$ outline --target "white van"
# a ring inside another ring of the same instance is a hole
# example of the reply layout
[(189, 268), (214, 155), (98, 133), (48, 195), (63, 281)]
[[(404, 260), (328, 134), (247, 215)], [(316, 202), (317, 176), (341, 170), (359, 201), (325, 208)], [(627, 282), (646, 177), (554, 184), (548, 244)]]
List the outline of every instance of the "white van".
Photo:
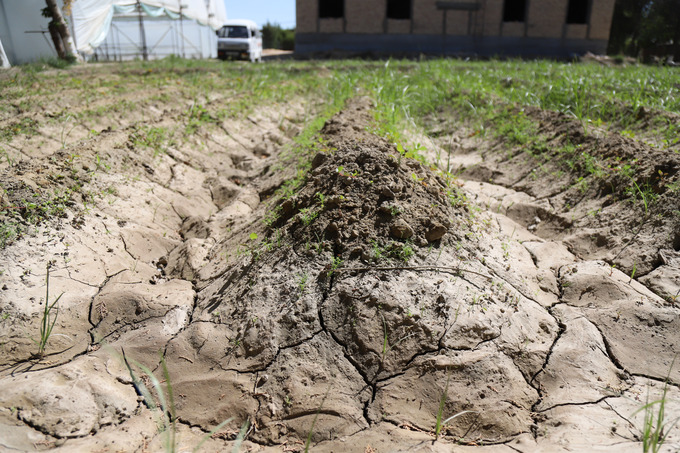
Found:
[(223, 59), (247, 59), (252, 62), (261, 61), (262, 53), (262, 35), (255, 22), (248, 20), (231, 20), (224, 24), (222, 28), (217, 31), (218, 41), (218, 58)]

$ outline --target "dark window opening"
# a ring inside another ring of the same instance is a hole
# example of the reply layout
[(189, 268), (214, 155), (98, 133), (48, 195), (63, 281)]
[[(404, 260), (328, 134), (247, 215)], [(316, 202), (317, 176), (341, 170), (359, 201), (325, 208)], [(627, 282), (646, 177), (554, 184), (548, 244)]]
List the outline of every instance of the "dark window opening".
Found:
[(387, 18), (394, 19), (411, 19), (411, 0), (388, 0), (387, 5)]
[(319, 0), (319, 18), (340, 18), (344, 17), (344, 0)]
[(566, 24), (587, 24), (588, 6), (588, 0), (570, 0), (568, 6), (567, 17)]
[(249, 33), (247, 27), (243, 26), (223, 26), (218, 32), (218, 36), (222, 38), (249, 38)]
[(526, 0), (505, 0), (504, 6), (503, 19), (504, 22), (525, 22), (526, 12)]

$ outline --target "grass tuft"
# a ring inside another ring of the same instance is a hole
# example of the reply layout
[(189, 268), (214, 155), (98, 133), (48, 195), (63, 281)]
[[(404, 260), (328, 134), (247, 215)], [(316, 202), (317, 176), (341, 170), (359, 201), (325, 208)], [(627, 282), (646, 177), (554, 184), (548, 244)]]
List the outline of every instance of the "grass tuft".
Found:
[[(640, 412), (644, 412), (644, 419), (643, 426), (641, 430), (641, 438), (643, 445), (643, 453), (659, 453), (666, 442), (669, 434), (676, 426), (680, 420), (680, 416), (672, 420), (667, 420), (666, 408), (667, 396), (669, 388), (670, 371), (665, 381), (661, 399), (649, 402), (649, 391), (647, 395), (646, 404), (633, 413), (633, 416)], [(670, 368), (672, 370), (675, 360), (674, 358)]]
[[(177, 429), (177, 418), (173, 390), (166, 361), (162, 353), (159, 356), (165, 384), (165, 390), (159, 380), (149, 368), (140, 363), (126, 357), (125, 351), (121, 350), (123, 361), (129, 373), (134, 386), (143, 399), (145, 404), (153, 413), (161, 435), (164, 449), (166, 453), (174, 453), (178, 452)], [(210, 438), (234, 418), (228, 418), (219, 424), (203, 437), (199, 443), (192, 451), (196, 452)], [(144, 381), (134, 369), (133, 365), (144, 373), (152, 385), (154, 393), (145, 385)], [(236, 441), (237, 448), (233, 451), (237, 451), (246, 434), (240, 434)]]

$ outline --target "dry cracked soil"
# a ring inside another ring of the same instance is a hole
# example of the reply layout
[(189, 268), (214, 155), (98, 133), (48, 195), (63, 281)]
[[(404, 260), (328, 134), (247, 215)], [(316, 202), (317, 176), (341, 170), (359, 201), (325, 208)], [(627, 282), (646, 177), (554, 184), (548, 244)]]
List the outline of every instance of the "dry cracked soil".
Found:
[[(136, 140), (144, 126), (178, 127), (179, 117), (195, 100), (179, 97), (159, 102), (148, 90), (129, 91), (138, 108), (72, 126), (67, 135), (45, 120), (59, 103), (83, 110), (86, 102), (66, 91), (45, 102), (42, 110), (21, 113), (41, 125), (36, 137), (18, 137), (5, 144), (17, 156), (1, 168), (3, 216), (15, 216), (23, 201), (79, 181), (85, 189), (54, 217), (25, 232), (1, 251), (0, 300), (0, 451), (192, 451), (222, 420), (231, 420), (199, 447), (204, 451), (230, 451), (238, 441), (242, 451), (303, 451), (309, 437), (312, 452), (454, 451), (459, 452), (639, 452), (645, 404), (667, 392), (667, 419), (680, 416), (680, 366), (672, 366), (680, 349), (680, 228), (673, 216), (650, 215), (640, 206), (614, 197), (616, 184), (576, 186), (568, 173), (561, 178), (537, 170), (525, 153), (501, 151), (499, 143), (458, 129), (446, 113), (425, 120), (426, 152), (432, 165), (400, 156), (395, 145), (372, 132), (372, 101), (357, 94), (323, 126), (303, 184), (285, 199), (273, 195), (296, 175), (288, 154), (311, 108), (304, 99), (259, 108), (243, 118), (231, 119), (158, 153)], [(676, 179), (680, 160), (615, 133), (597, 130), (585, 136), (577, 123), (548, 111), (528, 112), (555, 144), (566, 135), (594, 154), (636, 155), (651, 178), (660, 173)], [(56, 321), (44, 355), (36, 355), (43, 311), (60, 295)], [(662, 194), (659, 209), (678, 209), (678, 194)], [(456, 180), (432, 164), (445, 154)], [(164, 398), (174, 425), (152, 408)], [(675, 452), (680, 440), (672, 430), (664, 448)], [(228, 101), (213, 93), (202, 100), (207, 107)], [(435, 437), (438, 414), (449, 420)], [(103, 95), (97, 103), (115, 102)]]

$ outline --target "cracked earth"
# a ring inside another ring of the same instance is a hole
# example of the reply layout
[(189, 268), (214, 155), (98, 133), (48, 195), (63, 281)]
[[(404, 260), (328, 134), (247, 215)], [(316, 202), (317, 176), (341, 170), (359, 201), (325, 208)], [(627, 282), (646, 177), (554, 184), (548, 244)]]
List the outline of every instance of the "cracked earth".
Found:
[[(39, 137), (8, 142), (19, 163), (2, 168), (3, 187), (48, 187), (55, 174), (76, 170), (91, 174), (89, 189), (100, 194), (2, 250), (0, 345), (0, 448), (9, 451), (163, 451), (156, 414), (142, 398), (123, 358), (144, 365), (174, 393), (179, 451), (189, 451), (222, 420), (233, 419), (201, 447), (205, 452), (230, 450), (242, 425), (250, 422), (242, 451), (302, 451), (311, 432), (312, 451), (639, 452), (644, 402), (660, 397), (668, 380), (668, 419), (680, 416), (680, 366), (673, 366), (680, 347), (680, 312), (674, 298), (680, 290), (680, 243), (676, 224), (639, 222), (639, 212), (600, 193), (585, 193), (535, 171), (522, 154), (509, 155), (441, 119), (415, 134), (427, 134), (428, 165), (401, 157), (393, 144), (371, 133), (371, 101), (357, 95), (321, 129), (323, 144), (311, 155), (312, 166), (301, 188), (285, 201), (271, 202), (273, 193), (296, 174), (286, 154), (306, 115), (302, 100), (262, 108), (240, 120), (231, 120), (159, 155), (134, 144), (139, 125), (171, 125), (192, 99), (178, 99), (175, 104), (145, 99), (142, 108), (95, 125), (102, 132), (91, 137), (92, 124), (75, 124), (64, 148), (63, 133), (44, 127)], [(50, 301), (60, 294), (57, 321), (44, 358), (34, 356), (49, 262)], [(581, 137), (585, 146), (630, 148), (623, 137)], [(456, 143), (448, 163), (460, 178), (447, 181), (433, 164)], [(677, 173), (678, 158), (658, 159), (653, 150), (631, 148)], [(434, 429), (441, 402), (445, 419), (456, 414), (435, 441)], [(545, 112), (532, 113), (545, 128), (565, 126)], [(675, 452), (680, 440), (672, 431), (665, 448)], [(226, 101), (217, 95), (203, 100), (208, 106)], [(163, 378), (161, 355), (169, 374)]]

